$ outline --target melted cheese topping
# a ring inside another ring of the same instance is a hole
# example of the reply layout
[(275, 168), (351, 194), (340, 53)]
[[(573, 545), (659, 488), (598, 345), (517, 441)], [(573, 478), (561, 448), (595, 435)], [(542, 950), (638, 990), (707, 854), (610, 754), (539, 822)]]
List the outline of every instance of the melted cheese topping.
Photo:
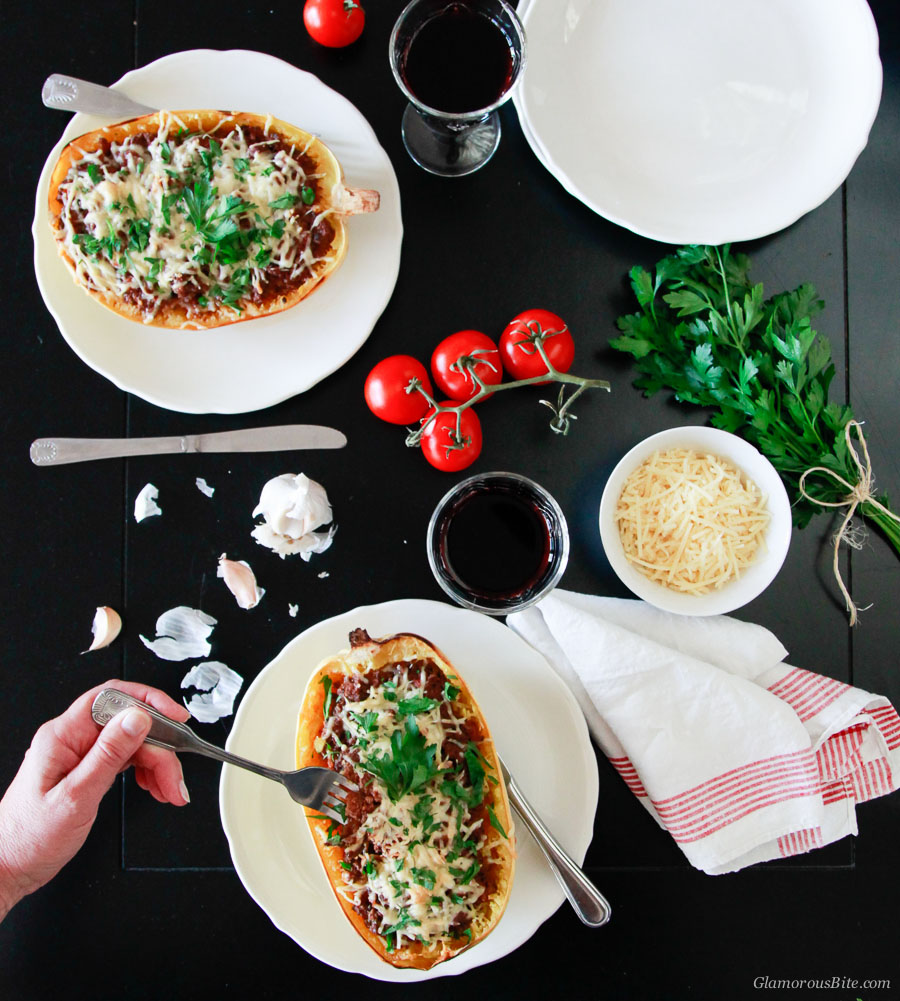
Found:
[(215, 134), (190, 132), (177, 116), (162, 114), (158, 133), (129, 136), (121, 143), (109, 143), (109, 150), (83, 151), (60, 186), (64, 246), (80, 283), (100, 293), (134, 303), (149, 323), (166, 302), (180, 295), (190, 311), (214, 311), (223, 304), (239, 312), (253, 289), (262, 296), (273, 268), (278, 270), (282, 288), (301, 285), (320, 262), (330, 262), (328, 251), (317, 257), (310, 234), (333, 212), (318, 205), (316, 182), (320, 175), (304, 170), (305, 149), (285, 148), (279, 136), (251, 141), (242, 126), (229, 127), (227, 118)]
[[(375, 931), (387, 939), (389, 949), (402, 947), (405, 940), (430, 943), (461, 938), (477, 924), (478, 904), (486, 889), (475, 877), (502, 835), (484, 817), (474, 818), (470, 808), (448, 784), (460, 779), (458, 767), (442, 753), (445, 738), (456, 738), (463, 747), (469, 742), (462, 729), (468, 714), (464, 707), (446, 698), (425, 701), (430, 706), (412, 714), (400, 713), (398, 705), (409, 699), (424, 699), (424, 672), (411, 672), (409, 663), (399, 665), (394, 680), (372, 686), (366, 698), (354, 703), (339, 698), (315, 744), (320, 754), (329, 747), (358, 746), (363, 761), (391, 758), (395, 742), (408, 732), (410, 714), (427, 750), (433, 748), (434, 774), (424, 785), (391, 801), (387, 785), (377, 776), (358, 768), (361, 782), (372, 785), (380, 800), (353, 835), (340, 840), (344, 855), (344, 882), (338, 891), (358, 910), (375, 915)], [(488, 770), (484, 784), (492, 781)], [(490, 801), (490, 793), (485, 787), (485, 799)]]
[(727, 460), (681, 448), (653, 454), (628, 477), (619, 498), (615, 515), (626, 558), (634, 567), (651, 579), (680, 592), (704, 594), (732, 580), (752, 564), (763, 543), (769, 519), (766, 509), (766, 497)]

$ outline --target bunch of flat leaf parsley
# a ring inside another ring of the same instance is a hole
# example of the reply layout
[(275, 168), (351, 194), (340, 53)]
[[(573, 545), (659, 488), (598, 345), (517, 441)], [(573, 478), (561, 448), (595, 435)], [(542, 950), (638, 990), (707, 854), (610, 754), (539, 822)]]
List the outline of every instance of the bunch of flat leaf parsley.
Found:
[[(852, 409), (827, 400), (834, 371), (829, 341), (811, 327), (811, 318), (825, 306), (810, 283), (765, 299), (762, 283), (750, 284), (748, 257), (721, 246), (685, 246), (656, 264), (654, 275), (637, 265), (630, 272), (631, 283), (641, 311), (618, 318), (621, 335), (611, 341), (613, 348), (633, 354), (640, 374), (635, 384), (648, 397), (662, 389), (673, 390), (676, 400), (712, 409), (712, 425), (742, 435), (765, 454), (779, 472), (791, 497), (794, 522), (800, 529), (824, 508), (799, 492), (799, 481), (806, 469), (825, 467), (855, 486), (861, 478), (845, 441), (845, 427), (853, 418)], [(843, 502), (848, 490), (829, 476), (816, 473), (807, 477), (806, 488), (818, 501)], [(900, 555), (900, 525), (871, 504), (863, 501), (857, 511), (880, 529)], [(889, 508), (886, 496), (874, 498)]]

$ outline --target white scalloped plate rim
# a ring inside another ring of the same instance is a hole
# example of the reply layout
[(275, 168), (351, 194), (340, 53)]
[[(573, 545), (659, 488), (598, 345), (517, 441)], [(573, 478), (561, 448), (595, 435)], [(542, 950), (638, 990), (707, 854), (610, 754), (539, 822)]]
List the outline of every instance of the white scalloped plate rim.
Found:
[[(546, 126), (541, 124), (536, 101), (546, 99), (542, 79), (536, 83), (539, 48), (555, 44), (540, 17), (569, 17), (571, 4), (560, 6), (553, 0), (520, 0), (518, 11), (529, 37), (529, 59), (524, 78), (512, 97), (523, 132), (536, 157), (569, 193), (606, 219), (641, 236), (669, 244), (719, 244), (760, 238), (784, 229), (826, 201), (842, 184), (865, 147), (881, 101), (882, 69), (878, 52), (879, 41), (873, 15), (865, 0), (834, 0), (861, 35), (852, 68), (834, 67), (833, 72), (855, 73), (862, 79), (848, 128), (842, 129), (846, 144), (829, 163), (826, 176), (812, 180), (775, 213), (759, 212), (767, 192), (754, 199), (751, 192), (737, 190), (727, 215), (702, 222), (688, 216), (664, 221), (648, 218), (642, 211), (640, 190), (629, 191), (627, 182), (620, 187), (598, 178), (588, 164), (590, 155), (601, 155), (601, 145), (609, 137), (593, 133), (585, 116), (588, 105), (583, 94), (558, 95), (553, 116), (562, 122), (569, 116), (573, 127), (586, 137), (585, 156), (573, 164), (571, 151), (564, 151), (546, 135)], [(619, 46), (623, 39), (598, 37), (596, 59), (603, 60), (602, 45)], [(575, 7), (596, 4), (626, 3), (630, 0), (577, 0)], [(670, 202), (677, 204), (682, 193), (673, 182), (668, 191)], [(653, 9), (641, 8), (646, 24), (653, 24)], [(819, 151), (810, 149), (808, 156), (814, 163)], [(784, 4), (796, 4), (805, 0), (777, 0)], [(578, 30), (576, 16), (569, 35)], [(557, 74), (555, 79), (564, 81), (569, 75)], [(827, 114), (822, 114), (823, 128), (827, 128)], [(802, 33), (797, 39), (798, 45), (806, 41)], [(759, 0), (744, 0), (748, 6)], [(670, 180), (660, 175), (660, 184)]]

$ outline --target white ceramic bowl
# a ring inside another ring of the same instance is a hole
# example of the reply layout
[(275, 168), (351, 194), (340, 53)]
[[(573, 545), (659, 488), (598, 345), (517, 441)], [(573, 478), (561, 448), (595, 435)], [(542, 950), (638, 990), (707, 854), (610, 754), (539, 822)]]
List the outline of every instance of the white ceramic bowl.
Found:
[(533, 0), (520, 0), (517, 8), (528, 37), (528, 66), (514, 99), (524, 133), (537, 157), (567, 190), (603, 217), (653, 239), (674, 244), (738, 242), (777, 232), (817, 206), (839, 188), (865, 145), (881, 99), (882, 75), (874, 17), (864, 0)]
[[(791, 512), (786, 490), (775, 468), (756, 448), (736, 435), (710, 427), (686, 426), (668, 429), (646, 438), (625, 454), (611, 473), (602, 495), (599, 519), (601, 540), (609, 562), (619, 578), (634, 594), (660, 609), (687, 615), (707, 615), (727, 613), (741, 607), (762, 593), (778, 573), (788, 552), (791, 534)], [(616, 506), (626, 480), (631, 473), (655, 452), (683, 448), (710, 453), (729, 461), (754, 482), (766, 497), (770, 519), (765, 538), (765, 546), (752, 565), (740, 577), (705, 595), (696, 595), (675, 591), (649, 579), (630, 564), (625, 555), (615, 518)]]

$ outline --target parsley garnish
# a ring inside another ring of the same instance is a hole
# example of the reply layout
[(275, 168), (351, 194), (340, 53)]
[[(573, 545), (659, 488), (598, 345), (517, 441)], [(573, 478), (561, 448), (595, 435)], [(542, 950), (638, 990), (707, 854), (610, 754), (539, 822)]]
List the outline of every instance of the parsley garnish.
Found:
[(370, 734), (377, 727), (378, 713), (373, 711), (368, 712), (363, 715), (350, 711), (348, 715), (363, 733)]
[(450, 681), (445, 681), (443, 692), (443, 697), (445, 701), (450, 702), (455, 700), (458, 696), (460, 692), (460, 689), (450, 684)]
[(327, 675), (321, 679), (320, 683), (322, 686), (325, 694), (325, 698), (323, 712), (323, 718), (327, 719), (330, 714), (332, 699), (332, 679)]
[(437, 700), (420, 696), (416, 696), (398, 701), (395, 708), (398, 715), (416, 715), (427, 712), (439, 704)]
[(393, 732), (390, 740), (391, 756), (374, 754), (361, 763), (362, 768), (376, 776), (384, 784), (391, 800), (396, 802), (405, 794), (414, 792), (426, 784), (437, 772), (434, 762), (437, 748), (434, 744), (426, 745), (426, 738), (421, 734), (413, 716), (407, 716), (404, 729)]
[(506, 839), (508, 840), (508, 835), (496, 816), (492, 806), (488, 805), (488, 813), (491, 825)]
[(305, 186), (301, 189), (300, 196), (302, 202), (306, 205), (312, 205), (315, 200), (315, 189), (309, 186)]
[(162, 266), (163, 261), (159, 258), (144, 257), (144, 261), (150, 264), (150, 269), (147, 276), (148, 280), (154, 280), (157, 278)]
[(428, 890), (433, 890), (437, 878), (435, 873), (432, 869), (424, 868), (410, 867), (410, 875), (414, 882)]
[(185, 187), (181, 193), (181, 199), (185, 207), (188, 218), (200, 236), (207, 242), (216, 243), (237, 232), (240, 226), (234, 216), (253, 207), (252, 203), (246, 202), (237, 196), (229, 194), (218, 207), (214, 207), (217, 197), (217, 190), (209, 185), (208, 181), (202, 179), (195, 182), (193, 187)]
[(102, 180), (103, 176), (102, 172), (96, 164), (92, 163), (87, 163), (85, 166), (86, 171), (91, 181), (95, 185), (97, 184)]
[(143, 251), (147, 246), (149, 242), (150, 230), (150, 223), (149, 219), (137, 219), (130, 222), (128, 233), (128, 248), (137, 251)]
[(269, 203), (269, 207), (276, 209), (286, 209), (291, 207), (297, 203), (300, 199), (300, 196), (288, 193), (287, 193)]

